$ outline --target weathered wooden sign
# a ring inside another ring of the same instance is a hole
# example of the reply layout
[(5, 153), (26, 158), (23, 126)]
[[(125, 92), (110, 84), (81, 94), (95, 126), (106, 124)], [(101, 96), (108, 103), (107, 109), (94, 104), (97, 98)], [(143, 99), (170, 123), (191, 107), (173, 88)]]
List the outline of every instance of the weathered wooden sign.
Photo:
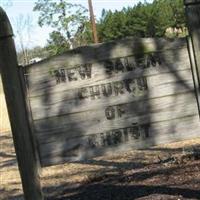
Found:
[[(44, 200), (38, 169), (39, 164), (47, 166), (68, 161), (77, 161), (96, 156), (136, 148), (145, 148), (149, 146), (191, 138), (200, 137), (200, 123), (198, 115), (200, 108), (200, 82), (199, 73), (200, 69), (199, 36), (199, 30), (200, 0), (185, 0), (186, 12), (191, 38), (186, 43), (186, 39), (169, 40), (159, 39), (130, 39), (98, 45), (79, 48), (26, 67), (22, 68), (18, 66), (16, 52), (13, 39), (12, 27), (4, 10), (0, 6), (0, 69), (12, 131), (14, 143), (25, 199), (30, 200)], [(38, 163), (38, 151), (40, 159)]]
[(127, 39), (122, 41), (92, 46), (82, 47), (68, 52), (62, 55), (25, 67), (25, 76), (28, 89), (28, 98), (33, 125), (33, 132), (36, 137), (39, 148), (39, 152), (42, 166), (46, 166), (67, 161), (76, 161), (85, 159), (93, 156), (125, 150), (129, 148), (144, 148), (153, 145), (165, 143), (199, 136), (200, 125), (198, 117), (198, 112), (194, 89), (187, 44), (185, 39), (172, 40), (156, 39)]

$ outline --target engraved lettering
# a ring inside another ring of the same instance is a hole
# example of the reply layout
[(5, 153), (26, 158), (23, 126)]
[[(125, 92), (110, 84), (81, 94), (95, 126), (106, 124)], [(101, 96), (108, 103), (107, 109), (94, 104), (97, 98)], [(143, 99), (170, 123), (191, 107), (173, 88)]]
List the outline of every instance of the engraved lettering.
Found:
[(113, 83), (114, 85), (114, 91), (116, 96), (118, 96), (120, 94), (124, 94), (124, 89), (123, 91), (124, 87), (124, 84), (121, 82), (117, 82)]
[(89, 79), (91, 78), (91, 74), (92, 68), (91, 64), (86, 64), (82, 66), (81, 66), (78, 71), (79, 71), (80, 76), (82, 80), (85, 80), (86, 78)]
[(111, 120), (115, 118), (115, 111), (114, 107), (110, 106), (106, 108), (105, 111), (105, 115), (108, 120)]
[(61, 78), (59, 70), (54, 70), (54, 75), (56, 79), (56, 83), (59, 84), (61, 82)]
[(106, 141), (108, 146), (111, 146), (112, 144), (112, 137), (110, 136), (112, 136), (110, 131), (106, 132)]
[(125, 142), (129, 141), (129, 137), (127, 129), (125, 129), (123, 130), (124, 140)]
[(60, 69), (61, 82), (66, 82), (66, 77), (65, 70), (64, 69)]
[(138, 124), (134, 124), (136, 125), (130, 128), (128, 128), (128, 132), (133, 139), (139, 139), (140, 135), (139, 128), (137, 125)]
[(134, 123), (133, 126), (129, 127), (112, 130), (88, 136), (87, 142), (86, 142), (88, 147), (91, 148), (106, 147), (108, 146), (117, 145), (128, 142), (132, 140), (143, 140), (149, 137), (149, 131), (150, 125), (148, 124), (139, 125), (138, 123)]
[(70, 82), (73, 81), (77, 81), (78, 79), (77, 78), (75, 69), (68, 69), (67, 72), (68, 79)]
[(125, 87), (128, 92), (131, 93), (132, 91), (130, 87), (130, 84), (134, 81), (130, 79), (126, 79), (128, 80), (124, 80)]
[(99, 86), (97, 85), (98, 86), (94, 86), (90, 87), (90, 94), (92, 100), (93, 98), (93, 100), (97, 98), (101, 98), (100, 93)]
[(123, 59), (125, 60), (124, 61), (127, 71), (132, 71), (136, 68), (135, 64), (135, 60), (134, 57), (127, 57)]
[(106, 146), (107, 145), (106, 138), (104, 134), (105, 133), (100, 133), (101, 141), (102, 146)]
[(84, 99), (89, 97), (90, 95), (88, 93), (88, 89), (86, 88), (80, 88), (78, 92), (78, 95), (80, 99)]
[(116, 146), (116, 144), (120, 144), (122, 141), (122, 134), (121, 130), (117, 130), (113, 132), (113, 142)]
[(158, 53), (150, 53), (149, 55), (148, 53), (147, 62), (147, 67), (152, 67), (150, 66), (156, 67), (158, 64), (158, 66), (161, 65), (161, 61), (160, 57)]
[(137, 88), (137, 84), (136, 79), (131, 80), (129, 82), (129, 87), (132, 94), (133, 92), (133, 95), (137, 96), (136, 92), (135, 94)]
[(116, 106), (118, 117), (122, 117), (123, 114), (125, 114), (125, 108), (124, 110), (123, 105), (119, 105), (117, 106)]
[[(151, 53), (138, 57), (131, 56), (122, 58), (118, 58), (109, 60), (102, 61), (105, 69), (105, 73), (108, 75), (112, 75), (113, 73), (117, 73), (121, 72), (122, 73), (127, 71), (127, 72), (135, 70), (138, 68), (143, 69), (151, 67), (157, 67), (161, 65), (162, 63), (160, 54), (155, 52), (156, 53)], [(62, 82), (66, 82), (67, 80), (70, 82), (80, 80), (84, 80), (92, 78), (92, 64), (85, 64), (69, 69), (63, 69), (54, 70), (54, 75), (56, 79), (56, 83), (58, 84)]]
[(124, 66), (120, 58), (118, 58), (117, 60), (116, 58), (115, 65), (115, 72), (118, 73), (119, 71), (124, 72), (125, 71)]
[(118, 96), (122, 94), (125, 94), (126, 92), (131, 93), (135, 96), (138, 96), (145, 95), (147, 90), (148, 90), (147, 82), (146, 78), (139, 78), (137, 79), (129, 79), (121, 81), (113, 82), (105, 84), (98, 85), (86, 87), (84, 88), (78, 89), (78, 96), (80, 99), (84, 99), (90, 97), (91, 97), (92, 100), (98, 99), (102, 97)]
[(56, 83), (58, 84), (64, 82), (66, 82), (66, 78), (65, 71), (64, 69), (60, 69), (58, 70), (54, 70), (54, 75), (56, 79)]
[(120, 119), (124, 113), (125, 115), (125, 112), (124, 105), (118, 105), (116, 106), (110, 106), (105, 109), (105, 115), (108, 120), (116, 119), (115, 118), (117, 115)]
[(96, 138), (98, 137), (95, 135), (90, 135), (92, 136), (88, 137), (88, 145), (92, 148), (93, 148), (97, 147)]
[(142, 58), (137, 58), (136, 60), (136, 64), (138, 67), (139, 68), (143, 69), (147, 67), (145, 66), (147, 66), (145, 57), (140, 57)]
[(141, 136), (142, 136), (142, 139), (148, 138), (149, 136), (149, 132), (150, 124), (146, 124), (142, 125), (139, 127)]
[(114, 69), (114, 62), (113, 64), (112, 60), (105, 60), (104, 62), (105, 72), (110, 75), (111, 75)]
[(109, 84), (105, 84), (101, 85), (102, 92), (104, 96), (108, 97), (112, 95), (112, 88), (111, 83), (107, 83)]
[(147, 83), (147, 79), (144, 77), (140, 77), (142, 78), (138, 78), (137, 81), (137, 85), (139, 90), (142, 91), (149, 89), (148, 88)]

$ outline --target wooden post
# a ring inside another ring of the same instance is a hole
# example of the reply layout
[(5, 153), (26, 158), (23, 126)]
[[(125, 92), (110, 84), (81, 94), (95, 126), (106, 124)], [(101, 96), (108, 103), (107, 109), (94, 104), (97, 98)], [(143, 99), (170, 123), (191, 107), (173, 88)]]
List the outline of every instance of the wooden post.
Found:
[(12, 37), (13, 33), (9, 20), (4, 10), (0, 6), (0, 71), (2, 78), (3, 86), (5, 94), (11, 126), (17, 159), (23, 187), (25, 199), (28, 200), (44, 200), (41, 188), (39, 175), (38, 172), (38, 166), (36, 152), (31, 131), (28, 120), (28, 116), (27, 109), (25, 101), (25, 94), (23, 90), (18, 67), (16, 52), (14, 42)]
[(192, 62), (193, 77), (195, 85), (196, 92), (198, 105), (199, 109), (199, 114), (200, 112), (200, 0), (184, 0), (185, 6), (186, 15), (187, 23), (189, 30), (190, 37), (191, 42), (190, 55)]
[(92, 0), (88, 0), (89, 10), (90, 14), (90, 18), (91, 22), (93, 35), (94, 43), (97, 44), (98, 42), (98, 38), (97, 33), (95, 20), (94, 15), (92, 3)]

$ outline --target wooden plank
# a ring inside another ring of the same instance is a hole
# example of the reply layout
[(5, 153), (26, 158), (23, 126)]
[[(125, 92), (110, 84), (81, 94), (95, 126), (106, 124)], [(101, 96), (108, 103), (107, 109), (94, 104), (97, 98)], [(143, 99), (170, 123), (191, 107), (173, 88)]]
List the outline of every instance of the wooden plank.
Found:
[(199, 114), (200, 112), (200, 101), (199, 103), (200, 95), (200, 19), (200, 1), (194, 1), (194, 0), (189, 2), (187, 1), (185, 2), (186, 6), (186, 11), (187, 23), (189, 28), (189, 32), (191, 37), (193, 53), (191, 50), (190, 53), (193, 66), (193, 72), (195, 84), (195, 86), (199, 109)]
[[(167, 63), (173, 63), (174, 60), (178, 58), (180, 60), (176, 60), (176, 62), (182, 62), (182, 58), (184, 58), (188, 57), (187, 46), (185, 46), (177, 49), (167, 49), (169, 50), (159, 52), (159, 51), (147, 53), (148, 54), (141, 54), (139, 58), (137, 55), (133, 55), (121, 57), (114, 57), (106, 58), (106, 57), (102, 60), (95, 60), (94, 62), (90, 63), (86, 61), (85, 62), (85, 63), (70, 65), (66, 64), (62, 61), (63, 63), (52, 65), (50, 61), (46, 61), (45, 65), (40, 64), (40, 62), (35, 64), (37, 65), (41, 65), (39, 69), (41, 70), (39, 71), (35, 71), (35, 65), (29, 67), (25, 67), (26, 71), (26, 75), (31, 76), (32, 76), (32, 81), (34, 81), (38, 79), (43, 78), (47, 75), (49, 75), (49, 72), (53, 72), (53, 70), (57, 70), (62, 69), (68, 70), (72, 69), (76, 70), (76, 77), (80, 79), (82, 78), (77, 76), (79, 75), (80, 77), (79, 70), (81, 71), (81, 67), (90, 66), (92, 65), (92, 72), (95, 74), (109, 72), (109, 76), (111, 73), (118, 73), (122, 71), (122, 67), (120, 68), (115, 65), (120, 63), (121, 62), (120, 64), (124, 65), (123, 67), (123, 71), (132, 71), (141, 68), (144, 70), (146, 70), (151, 67), (152, 61), (154, 64), (153, 68), (160, 66), (160, 70), (165, 70), (163, 69), (167, 68)], [(97, 65), (102, 65), (106, 70), (101, 71), (102, 69)], [(68, 62), (67, 57), (65, 61), (66, 62)], [(159, 64), (155, 63), (157, 61), (159, 61)], [(113, 66), (109, 68), (110, 65), (114, 65)], [(175, 62), (174, 64), (178, 66)], [(177, 69), (175, 68), (174, 68), (175, 71)], [(107, 62), (110, 61), (109, 63)]]
[[(154, 53), (154, 55), (145, 55), (139, 62), (136, 57), (129, 57), (106, 60), (90, 64), (86, 64), (77, 66), (69, 69), (61, 65), (60, 68), (52, 67), (50, 65), (46, 65), (46, 72), (42, 74), (33, 73), (27, 74), (27, 78), (29, 87), (30, 96), (35, 96), (43, 94), (48, 91), (49, 93), (60, 92), (66, 90), (76, 88), (81, 86), (79, 85), (90, 85), (91, 83), (103, 81), (103, 80), (120, 76), (131, 76), (136, 77), (157, 75), (162, 73), (171, 72), (182, 70), (189, 69), (190, 63), (187, 49), (183, 48), (175, 51), (174, 50), (170, 50), (166, 52), (162, 52), (162, 54)], [(152, 63), (152, 60), (157, 60), (157, 62)]]
[(198, 116), (194, 116), (155, 123), (147, 124), (140, 124), (129, 127), (119, 129), (115, 129), (105, 132), (100, 132), (97, 134), (90, 136), (85, 136), (69, 140), (57, 140), (53, 143), (48, 143), (40, 146), (41, 157), (42, 165), (45, 166), (61, 163), (68, 161), (69, 162), (80, 161), (91, 158), (95, 156), (103, 155), (108, 154), (112, 154), (125, 151), (132, 149), (140, 149), (146, 148), (150, 146), (169, 143), (183, 140), (196, 137), (200, 137), (199, 131), (200, 127)]
[[(101, 108), (109, 105), (113, 105), (120, 104), (146, 99), (150, 99), (189, 91), (193, 91), (193, 83), (190, 69), (189, 70), (179, 71), (175, 73), (169, 73), (152, 76), (150, 76), (145, 79), (137, 78), (139, 79), (130, 79), (131, 75), (126, 77), (124, 80), (124, 76), (120, 76), (100, 82), (94, 83), (97, 85), (93, 85), (72, 90), (68, 90), (64, 92), (52, 94), (46, 93), (42, 96), (35, 97), (30, 99), (30, 102), (32, 110), (33, 119), (36, 120), (60, 115), (64, 115), (70, 113), (74, 113), (81, 112), (89, 110), (93, 110), (97, 107)], [(143, 82), (143, 79), (145, 84), (142, 88), (138, 88), (138, 80)], [(117, 89), (120, 83), (121, 90), (116, 92), (116, 87)], [(106, 87), (106, 93), (103, 92)], [(82, 97), (84, 93), (86, 97)], [(96, 93), (93, 91), (99, 91)]]
[(193, 47), (195, 58), (196, 65), (198, 77), (200, 81), (200, 78), (200, 44), (200, 22), (199, 17), (200, 19), (200, 3), (199, 3), (195, 5), (190, 5), (186, 7), (186, 12), (188, 20), (188, 23), (192, 40)]
[(157, 51), (163, 51), (171, 49), (177, 50), (177, 52), (173, 55), (178, 57), (178, 49), (184, 48), (187, 44), (185, 38), (180, 39), (176, 39), (150, 38), (129, 38), (122, 40), (104, 43), (96, 45), (81, 47), (69, 51), (61, 55), (52, 57), (36, 63), (26, 66), (27, 73), (45, 73), (47, 68), (59, 68), (62, 66), (69, 68), (79, 65), (87, 63), (94, 63), (108, 59), (121, 58), (123, 57), (135, 55), (138, 59), (142, 58), (144, 54)]
[(184, 0), (185, 5), (198, 4), (200, 3), (200, 0)]
[(188, 37), (188, 50), (190, 54), (191, 70), (192, 68), (193, 81), (195, 93), (197, 102), (197, 104), (199, 112), (199, 117), (200, 115), (200, 91), (198, 87), (199, 83), (198, 84), (198, 79), (197, 70), (195, 62), (194, 52), (192, 48), (192, 43), (191, 38)]
[(26, 200), (44, 200), (41, 189), (40, 182), (37, 165), (36, 152), (35, 148), (33, 144), (33, 138), (29, 126), (26, 105), (25, 100), (25, 96), (19, 74), (17, 60), (16, 52), (12, 36), (13, 36), (12, 28), (10, 24), (9, 20), (6, 14), (0, 6), (0, 62), (2, 81), (6, 99), (12, 131), (19, 169), (21, 177), (24, 194)]
[[(197, 126), (197, 107), (194, 95), (194, 87), (191, 72), (189, 54), (187, 50), (187, 44), (185, 39), (179, 39), (172, 41), (161, 39), (125, 39), (125, 40), (80, 48), (67, 52), (63, 54), (26, 67), (26, 73), (31, 111), (33, 118), (33, 129), (39, 143), (41, 161), (43, 166), (60, 163), (64, 161), (71, 161), (83, 159), (101, 153), (105, 153), (114, 150), (109, 147), (118, 144), (121, 136), (119, 132), (123, 131), (123, 136), (126, 141), (119, 144), (116, 148), (120, 149), (130, 145), (134, 148), (145, 147), (145, 143), (153, 145), (152, 141), (173, 141), (178, 138), (177, 134), (174, 136), (167, 135), (167, 133), (177, 133), (184, 130), (191, 134), (191, 137), (199, 134), (190, 128), (195, 125), (195, 130), (199, 130), (199, 123)], [(188, 137), (185, 132), (181, 132), (180, 139)], [(131, 137), (138, 141), (130, 140)], [(138, 129), (140, 132), (138, 137)]]
[(97, 132), (104, 132), (111, 129), (116, 129), (130, 126), (134, 123), (150, 123), (169, 120), (186, 116), (193, 115), (197, 115), (197, 107), (195, 103), (194, 93), (185, 93), (185, 94), (169, 96), (150, 100), (141, 101), (118, 105), (98, 108), (85, 112), (56, 117), (42, 120), (38, 120), (34, 122), (35, 132), (40, 143), (40, 144), (52, 142), (56, 142), (53, 140), (67, 140), (71, 138), (79, 137), (83, 135), (88, 135), (93, 134)]

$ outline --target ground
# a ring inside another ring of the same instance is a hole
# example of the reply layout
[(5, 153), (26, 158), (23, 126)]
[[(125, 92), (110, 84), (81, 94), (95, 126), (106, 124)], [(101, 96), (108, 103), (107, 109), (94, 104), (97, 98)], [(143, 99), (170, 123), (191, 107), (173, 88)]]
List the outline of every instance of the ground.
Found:
[[(71, 163), (44, 168), (40, 171), (43, 190), (47, 200), (52, 200), (127, 200), (171, 200), (200, 199), (200, 157), (199, 153), (200, 145), (200, 138), (187, 141), (151, 148), (147, 150), (133, 151), (128, 152), (118, 155), (97, 158), (84, 163)], [(21, 184), (14, 150), (12, 140), (11, 133), (0, 133), (0, 200), (19, 200), (23, 199)]]

